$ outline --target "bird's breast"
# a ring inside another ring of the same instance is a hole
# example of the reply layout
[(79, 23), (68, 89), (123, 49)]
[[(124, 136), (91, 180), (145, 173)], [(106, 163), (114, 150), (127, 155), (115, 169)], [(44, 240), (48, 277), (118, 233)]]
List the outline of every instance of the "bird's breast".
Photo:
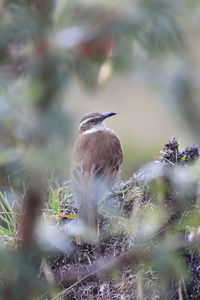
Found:
[(75, 147), (75, 157), (76, 161), (80, 161), (83, 162), (86, 169), (90, 169), (94, 164), (98, 164), (103, 166), (114, 163), (117, 159), (119, 166), (122, 161), (122, 150), (120, 141), (116, 134), (112, 130), (107, 128), (108, 129), (95, 132), (88, 134), (81, 133), (78, 138)]

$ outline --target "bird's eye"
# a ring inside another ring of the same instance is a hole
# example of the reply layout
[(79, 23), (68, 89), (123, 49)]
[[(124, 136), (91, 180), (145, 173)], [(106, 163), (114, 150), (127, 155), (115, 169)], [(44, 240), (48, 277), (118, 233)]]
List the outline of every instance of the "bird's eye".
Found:
[(91, 121), (89, 121), (85, 124), (89, 125), (93, 125), (93, 122)]
[(87, 122), (88, 125), (92, 125), (96, 124), (96, 120), (91, 120)]

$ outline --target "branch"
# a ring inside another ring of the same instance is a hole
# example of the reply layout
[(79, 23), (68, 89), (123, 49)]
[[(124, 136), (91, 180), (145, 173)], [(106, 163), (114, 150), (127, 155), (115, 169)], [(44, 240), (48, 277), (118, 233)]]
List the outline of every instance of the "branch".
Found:
[(136, 266), (140, 263), (148, 262), (156, 258), (160, 249), (162, 249), (164, 245), (166, 253), (172, 253), (184, 249), (188, 247), (194, 246), (200, 243), (200, 236), (198, 235), (190, 241), (185, 239), (185, 236), (181, 235), (177, 235), (175, 238), (175, 242), (171, 245), (167, 249), (164, 243), (160, 243), (160, 246), (153, 246), (155, 245), (154, 241), (155, 237), (148, 243), (144, 243), (140, 245), (137, 245), (134, 249), (127, 251), (118, 257), (116, 258), (110, 256), (96, 260), (90, 267), (86, 266), (88, 271), (80, 271), (80, 267), (76, 267), (61, 274), (55, 278), (56, 282), (63, 285), (68, 287), (51, 300), (55, 300), (62, 296), (66, 294), (69, 290), (85, 280), (89, 279), (95, 275), (101, 275), (99, 274), (110, 272), (116, 269), (119, 269), (127, 265)]

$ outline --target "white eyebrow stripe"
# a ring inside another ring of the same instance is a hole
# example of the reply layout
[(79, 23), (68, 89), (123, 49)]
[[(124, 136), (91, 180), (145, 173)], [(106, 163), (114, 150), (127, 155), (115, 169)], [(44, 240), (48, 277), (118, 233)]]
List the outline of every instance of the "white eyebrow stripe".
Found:
[(92, 117), (89, 118), (85, 120), (80, 123), (79, 128), (79, 130), (82, 126), (83, 125), (88, 122), (91, 118)]

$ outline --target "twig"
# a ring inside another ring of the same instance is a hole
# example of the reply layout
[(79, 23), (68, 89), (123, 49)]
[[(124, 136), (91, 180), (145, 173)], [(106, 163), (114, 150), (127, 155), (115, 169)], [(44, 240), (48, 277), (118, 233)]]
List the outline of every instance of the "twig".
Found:
[[(114, 269), (121, 267), (128, 264), (133, 266), (133, 264), (138, 265), (142, 261), (149, 261), (153, 259), (157, 256), (157, 252), (160, 247), (156, 247), (151, 246), (147, 248), (148, 244), (143, 244), (138, 246), (131, 250), (127, 251), (118, 257), (113, 259), (114, 258), (101, 259), (94, 262), (91, 269), (94, 269), (90, 273), (85, 275), (80, 279), (72, 284), (52, 299), (55, 300), (67, 293), (69, 290), (85, 280), (98, 273), (106, 272), (110, 272)], [(195, 240), (190, 242), (185, 240), (182, 236), (176, 236), (177, 243), (172, 246), (168, 249), (166, 249), (166, 252), (174, 252), (190, 246), (194, 246), (200, 242), (200, 237)], [(68, 278), (69, 283), (70, 273), (72, 274), (72, 272), (66, 272), (65, 278)], [(98, 267), (99, 265), (103, 265), (102, 267)], [(76, 272), (73, 272), (73, 276), (74, 274)], [(161, 243), (160, 249), (162, 245)], [(76, 275), (74, 278), (75, 279)]]
[(95, 270), (83, 277), (79, 280), (74, 283), (75, 284), (70, 285), (67, 289), (63, 290), (63, 291), (53, 298), (51, 299), (54, 300), (55, 300), (64, 295), (72, 288), (74, 287), (83, 281), (89, 278), (91, 276), (96, 274), (94, 273), (97, 273), (104, 270), (105, 269), (105, 265), (99, 268), (100, 269)]

